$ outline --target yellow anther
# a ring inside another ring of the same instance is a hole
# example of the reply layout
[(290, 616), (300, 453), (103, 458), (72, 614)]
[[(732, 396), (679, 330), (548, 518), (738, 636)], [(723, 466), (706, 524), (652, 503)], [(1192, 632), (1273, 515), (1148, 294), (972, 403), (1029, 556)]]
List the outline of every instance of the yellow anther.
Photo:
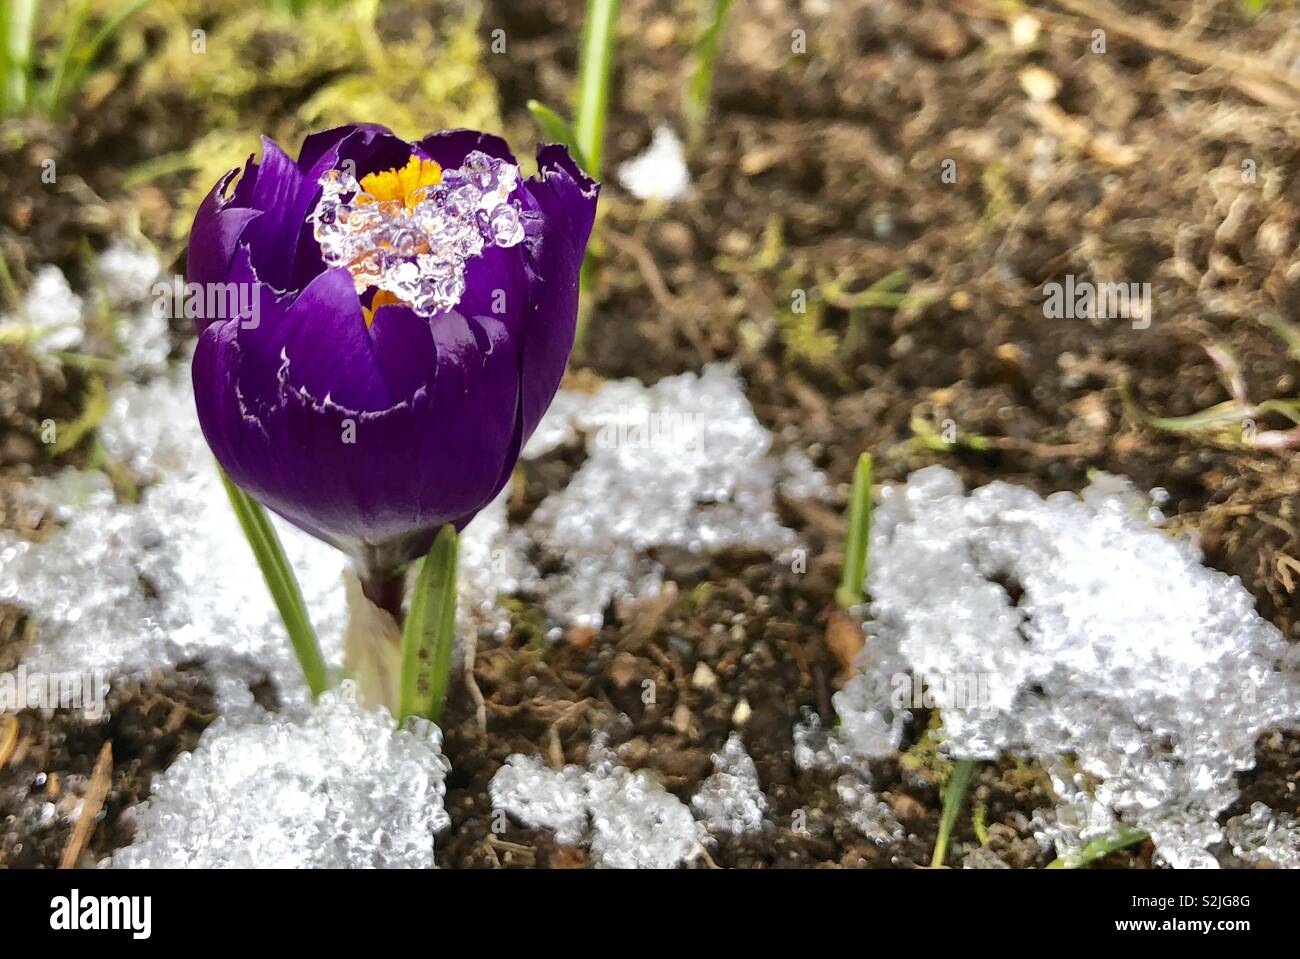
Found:
[(401, 201), (409, 210), (420, 200), (412, 194), (424, 187), (438, 184), (441, 180), (441, 166), (435, 162), (412, 155), (404, 167), (370, 174), (362, 178), (359, 184), (362, 190), (377, 201)]

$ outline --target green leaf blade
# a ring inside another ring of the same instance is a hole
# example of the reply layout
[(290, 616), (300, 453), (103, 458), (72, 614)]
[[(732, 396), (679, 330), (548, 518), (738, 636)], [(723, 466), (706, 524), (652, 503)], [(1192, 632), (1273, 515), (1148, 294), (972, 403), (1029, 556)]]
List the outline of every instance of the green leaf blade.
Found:
[(723, 29), (732, 0), (712, 0), (707, 15), (706, 23), (694, 50), (695, 66), (689, 83), (683, 108), (689, 131), (689, 139), (692, 145), (698, 145), (703, 139), (708, 118), (716, 65)]
[(862, 453), (856, 466), (851, 493), (843, 569), (841, 583), (836, 593), (836, 598), (841, 607), (846, 608), (862, 603), (865, 599), (864, 586), (866, 575), (872, 513), (873, 460), (869, 453)]
[(588, 162), (584, 169), (594, 179), (600, 178), (604, 132), (609, 108), (610, 87), (618, 14), (622, 0), (587, 0), (580, 54), (578, 99), (575, 111), (574, 129), (575, 143)]
[(263, 507), (235, 484), (222, 470), (221, 477), (241, 527), (247, 539), (276, 605), (313, 697), (319, 696), (327, 686), (328, 672), (298, 584), (279, 539)]
[(945, 862), (949, 843), (966, 796), (975, 773), (977, 764), (974, 760), (962, 759), (954, 764), (952, 773), (944, 789), (943, 804), (939, 829), (931, 863), (932, 868), (942, 867)]
[(399, 720), (415, 715), (440, 723), (449, 682), (452, 656), (455, 643), (455, 624), (457, 595), (458, 535), (452, 525), (443, 526), (429, 552), (422, 561), (414, 592), (411, 598), (402, 636), (402, 662), (399, 698)]
[(1110, 854), (1146, 840), (1150, 836), (1147, 832), (1122, 824), (1114, 832), (1090, 841), (1077, 853), (1060, 857), (1049, 864), (1046, 868), (1059, 869), (1074, 869), (1086, 867)]
[(587, 170), (586, 158), (578, 144), (572, 127), (558, 112), (537, 100), (529, 99), (526, 104), (545, 141), (564, 145), (578, 165)]

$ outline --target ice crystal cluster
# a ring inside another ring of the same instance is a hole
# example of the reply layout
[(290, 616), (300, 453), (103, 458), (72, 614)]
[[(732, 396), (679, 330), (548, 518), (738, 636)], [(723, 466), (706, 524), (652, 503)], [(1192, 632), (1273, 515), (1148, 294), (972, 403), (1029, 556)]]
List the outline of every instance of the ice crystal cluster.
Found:
[(155, 284), (160, 280), (161, 263), (154, 251), (117, 241), (100, 255), (97, 262), (97, 273), (102, 285), (102, 294), (119, 319), (116, 325), (116, 340), (122, 364), (127, 372), (134, 375), (162, 373), (172, 347), (167, 310), (162, 308), (154, 295)]
[(276, 715), (259, 724), (238, 724), (222, 718), (206, 731), (198, 749), (179, 758), (158, 780), (151, 799), (134, 811), (138, 839), (112, 856), (111, 865), (118, 868), (397, 868), (431, 868), (434, 864), (434, 835), (450, 822), (443, 805), (447, 764), (440, 752), (441, 733), (428, 721), (414, 720), (397, 730), (389, 713), (360, 708), (353, 700), (350, 683), (324, 694), (317, 705), (292, 716)]
[(352, 174), (337, 170), (328, 171), (320, 180), (323, 192), (312, 215), (314, 233), (327, 266), (349, 268), (359, 294), (371, 286), (383, 290), (410, 304), (416, 313), (424, 318), (452, 309), (464, 294), (466, 262), (480, 255), (485, 247), (513, 247), (525, 238), (520, 212), (509, 199), (520, 179), (517, 166), (473, 150), (459, 168), (443, 170), (439, 182), (421, 187), (406, 199), (378, 199), (365, 191)]
[(1300, 820), (1283, 812), (1276, 812), (1263, 803), (1257, 802), (1252, 804), (1248, 813), (1230, 818), (1224, 828), (1227, 841), (1231, 844), (1234, 854), (1252, 865), (1269, 864), (1276, 867), (1296, 869), (1300, 867)]
[(7, 315), (0, 318), (0, 340), (12, 337), (30, 338), (34, 349), (40, 352), (53, 352), (67, 350), (81, 343), (85, 332), (82, 317), (82, 298), (72, 291), (63, 273), (56, 266), (48, 265), (38, 269), (24, 298), (21, 315)]
[(590, 749), (590, 769), (570, 764), (557, 771), (546, 766), (539, 758), (515, 754), (496, 772), (489, 786), (493, 804), (529, 827), (551, 829), (560, 843), (589, 846), (593, 864), (607, 868), (672, 868), (697, 856), (702, 851), (703, 827), (695, 821), (689, 808), (661, 786), (647, 770), (633, 773), (618, 763), (612, 752), (598, 741)]
[[(897, 749), (910, 700), (899, 697), (898, 677), (921, 673), (942, 710), (945, 746), (954, 756), (985, 759), (1010, 751), (1051, 763), (1069, 754), (1076, 758), (1072, 773), (1058, 772), (1063, 815), (1076, 839), (1105, 829), (1110, 815), (1152, 833), (1162, 860), (1177, 866), (1213, 866), (1207, 847), (1223, 839), (1215, 817), (1236, 798), (1235, 773), (1253, 767), (1255, 739), (1266, 730), (1300, 721), (1300, 688), (1293, 656), (1279, 632), (1256, 613), (1252, 598), (1237, 580), (1202, 565), (1196, 545), (1151, 528), (1131, 497), (1109, 487), (1042, 498), (1030, 490), (998, 481), (967, 495), (956, 473), (935, 466), (915, 473), (905, 486), (886, 489), (875, 515), (870, 557), (871, 637), (857, 663), (858, 673), (834, 700), (842, 722), (836, 746), (850, 756), (877, 756)], [(1080, 796), (1084, 780), (1095, 787)]]
[(161, 371), (171, 346), (166, 316), (152, 305), (152, 289), (159, 276), (160, 262), (151, 250), (136, 248), (119, 240), (97, 257), (94, 272), (100, 286), (93, 298), (74, 293), (61, 269), (52, 265), (41, 266), (35, 273), (19, 315), (0, 316), (0, 339), (23, 339), (37, 355), (52, 356), (81, 347), (87, 336), (87, 319), (99, 310), (101, 298), (111, 310), (107, 315), (113, 322), (119, 363), (130, 375)]
[(845, 774), (836, 781), (835, 790), (840, 803), (840, 810), (850, 824), (866, 838), (879, 846), (884, 846), (901, 841), (906, 835), (906, 831), (889, 805), (880, 799), (867, 782), (855, 774)]
[[(588, 458), (563, 490), (547, 498), (533, 514), (526, 531), (538, 543), (564, 559), (568, 571), (536, 584), (549, 614), (556, 620), (598, 625), (611, 597), (654, 594), (660, 582), (660, 568), (643, 555), (654, 547), (676, 546), (698, 553), (729, 547), (751, 547), (778, 552), (794, 544), (794, 535), (776, 519), (774, 491), (795, 470), (814, 475), (811, 465), (771, 456), (771, 436), (756, 419), (732, 367), (716, 363), (698, 375), (691, 373), (665, 378), (648, 388), (633, 379), (605, 383), (594, 395), (562, 391), (523, 454), (533, 458), (579, 434), (585, 435)], [(802, 489), (811, 486), (807, 475), (792, 475)]]
[(760, 787), (755, 763), (746, 750), (738, 734), (732, 733), (721, 752), (713, 755), (714, 771), (701, 785), (691, 801), (692, 808), (711, 833), (741, 834), (757, 830), (762, 826), (767, 800)]

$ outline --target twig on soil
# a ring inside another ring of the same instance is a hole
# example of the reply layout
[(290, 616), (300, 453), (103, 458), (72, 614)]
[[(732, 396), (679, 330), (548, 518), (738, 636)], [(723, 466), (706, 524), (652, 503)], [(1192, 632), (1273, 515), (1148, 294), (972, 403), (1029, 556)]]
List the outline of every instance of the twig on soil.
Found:
[(4, 715), (0, 720), (3, 724), (3, 731), (0, 731), (0, 771), (6, 766), (16, 750), (19, 737), (19, 723), (17, 717), (13, 715)]
[(475, 714), (481, 737), (486, 739), (487, 731), (486, 708), (484, 697), (476, 679), (474, 671), (478, 644), (476, 631), (471, 630), (466, 642), (464, 656), (464, 674), (466, 686), (475, 705)]
[(1228, 82), (1240, 92), (1266, 106), (1293, 109), (1300, 107), (1300, 82), (1292, 75), (1265, 60), (1201, 41), (1181, 37), (1158, 26), (1112, 6), (1104, 0), (1055, 0), (1059, 5), (1077, 15), (1096, 22), (1105, 28), (1154, 50), (1172, 55), (1210, 69), (1222, 70), (1226, 73)]
[(85, 846), (93, 833), (110, 788), (113, 763), (111, 739), (104, 743), (100, 751), (71, 836), (61, 855), (59, 869), (75, 868)]
[(707, 362), (714, 360), (716, 355), (695, 318), (676, 296), (669, 290), (652, 256), (644, 243), (632, 237), (624, 236), (609, 230), (604, 235), (604, 239), (612, 246), (632, 259), (653, 298), (666, 313), (680, 321), (683, 334), (690, 342), (692, 347)]
[(1122, 168), (1130, 166), (1142, 159), (1142, 152), (1135, 147), (1117, 142), (1110, 134), (1096, 129), (1091, 122), (1068, 114), (1054, 103), (1040, 103), (1030, 101), (1025, 106), (1026, 115), (1053, 136), (1088, 154), (1105, 165)]
[(561, 770), (564, 765), (564, 754), (557, 727), (553, 724), (547, 729), (548, 745), (548, 762), (553, 770)]

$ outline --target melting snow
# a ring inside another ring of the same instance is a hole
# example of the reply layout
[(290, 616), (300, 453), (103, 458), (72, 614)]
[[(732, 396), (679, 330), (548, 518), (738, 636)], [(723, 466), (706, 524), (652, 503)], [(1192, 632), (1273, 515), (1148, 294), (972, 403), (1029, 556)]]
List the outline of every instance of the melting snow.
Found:
[(867, 838), (881, 847), (905, 839), (906, 831), (896, 818), (891, 808), (878, 797), (863, 780), (854, 774), (846, 774), (838, 779), (835, 786), (836, 792), (841, 804), (841, 809), (850, 824)]
[(759, 783), (755, 763), (746, 750), (738, 734), (732, 733), (721, 752), (713, 756), (715, 769), (712, 775), (703, 782), (691, 802), (691, 806), (710, 832), (740, 834), (758, 830), (762, 825), (767, 802)]
[(791, 482), (802, 494), (825, 483), (805, 460), (771, 456), (771, 436), (756, 419), (733, 368), (715, 363), (698, 375), (688, 373), (662, 379), (649, 388), (634, 380), (608, 382), (592, 395), (561, 392), (524, 454), (535, 457), (581, 433), (586, 434), (588, 458), (565, 489), (547, 498), (530, 518), (527, 533), (566, 562), (568, 571), (529, 585), (542, 595), (549, 615), (555, 620), (599, 625), (609, 599), (657, 593), (662, 570), (642, 554), (653, 547), (676, 546), (699, 552), (743, 546), (780, 552), (794, 544), (794, 536), (776, 518), (774, 492), (782, 482)]
[(647, 771), (632, 772), (618, 764), (612, 752), (598, 741), (590, 749), (590, 769), (569, 765), (558, 771), (548, 768), (539, 758), (513, 754), (494, 776), (489, 787), (494, 806), (505, 811), (531, 828), (552, 829), (560, 842), (571, 845), (588, 844), (594, 865), (607, 868), (672, 868), (701, 854), (704, 828), (694, 820), (688, 807), (670, 793)]
[(0, 316), (0, 339), (12, 336), (22, 337), (34, 336), (33, 347), (39, 352), (56, 352), (70, 349), (81, 342), (85, 332), (82, 320), (82, 299), (72, 291), (64, 274), (56, 266), (48, 265), (38, 269), (24, 299), (23, 316)]
[(1252, 803), (1249, 813), (1230, 818), (1223, 828), (1227, 839), (1232, 846), (1234, 854), (1252, 864), (1271, 863), (1275, 867), (1300, 869), (1300, 820), (1283, 812), (1275, 812), (1262, 802)]
[(684, 197), (690, 190), (690, 176), (686, 165), (683, 144), (671, 128), (662, 125), (653, 132), (651, 144), (642, 154), (621, 164), (618, 171), (619, 181), (627, 191), (640, 200), (659, 200), (672, 201)]
[(440, 752), (441, 734), (433, 724), (415, 719), (398, 731), (389, 713), (360, 708), (352, 699), (353, 686), (346, 684), (323, 695), (318, 705), (291, 716), (275, 715), (258, 724), (236, 724), (223, 717), (206, 731), (198, 749), (179, 758), (157, 781), (152, 798), (134, 810), (139, 838), (113, 856), (108, 865), (119, 868), (344, 868), (371, 867), (431, 868), (434, 864), (434, 834), (450, 823), (443, 806), (447, 764)]
[(1253, 766), (1255, 740), (1263, 731), (1300, 721), (1300, 687), (1289, 648), (1278, 631), (1255, 612), (1253, 599), (1236, 579), (1203, 566), (1197, 547), (1151, 528), (1130, 497), (1110, 490), (1040, 497), (1028, 489), (997, 482), (967, 495), (956, 473), (933, 466), (914, 474), (905, 486), (886, 489), (875, 516), (870, 559), (871, 637), (857, 664), (859, 673), (834, 699), (843, 722), (834, 746), (847, 755), (876, 756), (896, 749), (910, 701), (898, 699), (897, 675), (918, 672), (928, 677), (943, 715), (946, 747), (954, 756), (987, 759), (1007, 750), (1051, 761), (1068, 754), (1077, 756), (1077, 775), (1097, 783), (1092, 793), (1080, 795), (1062, 774), (1057, 779), (1064, 795), (1056, 818), (1075, 833), (1104, 831), (1111, 815), (1152, 833), (1161, 859), (1175, 866), (1214, 866), (1208, 847), (1224, 838), (1215, 817), (1236, 799), (1235, 774)]
[[(41, 628), (23, 660), (31, 670), (101, 671), (114, 675), (141, 673), (195, 659), (203, 660), (215, 682), (219, 705), (224, 712), (252, 706), (249, 685), (269, 673), (289, 701), (303, 703), (308, 693), (269, 591), (265, 588), (197, 424), (187, 366), (145, 385), (125, 384), (116, 393), (99, 436), (111, 455), (131, 465), (148, 483), (138, 504), (117, 503), (106, 476), (69, 470), (35, 486), (29, 497), (47, 504), (63, 525), (41, 544), (0, 532), (0, 597), (35, 611)], [(346, 561), (339, 552), (278, 519), (272, 518), (301, 587), (328, 662), (339, 667), (347, 615), (341, 573)], [(489, 608), (498, 588), (510, 588), (509, 569), (516, 561), (505, 545), (505, 503), (499, 499), (468, 528), (462, 542), (461, 615)]]

